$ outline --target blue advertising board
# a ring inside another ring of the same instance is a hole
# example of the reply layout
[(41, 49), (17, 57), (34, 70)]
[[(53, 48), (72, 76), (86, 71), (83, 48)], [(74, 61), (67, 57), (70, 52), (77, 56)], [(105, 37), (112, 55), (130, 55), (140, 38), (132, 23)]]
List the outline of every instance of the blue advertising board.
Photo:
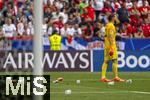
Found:
[(133, 39), (135, 38), (132, 38), (128, 39), (122, 39), (123, 42), (125, 42), (125, 50), (134, 50), (132, 51), (137, 50), (150, 50), (150, 39), (135, 39), (137, 38)]
[[(81, 38), (77, 37), (75, 37), (71, 43), (68, 43), (67, 39), (68, 38), (64, 37), (62, 39), (62, 50), (71, 50), (69, 49), (74, 50), (72, 49), (77, 50), (102, 50), (104, 46), (103, 41), (101, 39), (97, 38), (93, 38), (92, 40), (88, 41), (85, 40)], [(150, 50), (150, 39), (136, 39), (130, 38), (132, 39), (121, 39), (121, 40), (117, 42), (118, 46), (118, 49), (121, 50), (131, 51), (132, 49), (132, 51), (141, 50), (139, 51), (146, 50)], [(12, 50), (32, 50), (32, 40), (12, 40)], [(43, 46), (44, 50), (50, 50), (50, 45), (48, 37), (43, 37), (44, 43), (43, 41)]]
[[(121, 39), (121, 40), (118, 47), (120, 51), (118, 53), (118, 65), (119, 71), (150, 71), (150, 39)], [(101, 67), (103, 63), (103, 41), (99, 39), (96, 38), (91, 41), (88, 41), (88, 42), (80, 38), (76, 37), (71, 44), (68, 43), (66, 38), (63, 38), (62, 41), (62, 50), (70, 50), (71, 48), (71, 52), (73, 50), (93, 50), (93, 70), (91, 71), (101, 71)], [(32, 40), (12, 40), (12, 50), (32, 50)], [(45, 52), (46, 51), (51, 49), (50, 48), (49, 39), (44, 39), (47, 41), (43, 43)], [(108, 67), (108, 71), (110, 71), (112, 70), (111, 63), (111, 61)]]
[[(118, 54), (118, 65), (119, 71), (150, 71), (150, 55), (149, 51), (145, 50), (146, 51), (119, 51)], [(103, 52), (104, 54), (103, 50), (94, 50), (93, 53), (93, 70), (94, 72), (101, 71), (101, 69), (103, 62)], [(111, 63), (111, 61), (108, 66), (108, 71), (111, 71), (112, 70)]]

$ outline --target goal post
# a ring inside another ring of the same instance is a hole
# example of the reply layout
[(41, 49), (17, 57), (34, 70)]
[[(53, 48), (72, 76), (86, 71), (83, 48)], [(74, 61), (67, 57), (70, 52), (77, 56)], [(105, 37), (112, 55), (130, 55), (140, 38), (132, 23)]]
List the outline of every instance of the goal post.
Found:
[[(34, 62), (33, 75), (43, 75), (42, 60), (43, 56), (43, 52), (42, 37), (42, 33), (43, 35), (42, 31), (43, 17), (43, 0), (34, 0), (34, 18), (33, 16), (34, 29), (33, 44), (33, 50), (34, 58)], [(43, 97), (41, 96), (34, 96), (34, 100), (43, 100)]]

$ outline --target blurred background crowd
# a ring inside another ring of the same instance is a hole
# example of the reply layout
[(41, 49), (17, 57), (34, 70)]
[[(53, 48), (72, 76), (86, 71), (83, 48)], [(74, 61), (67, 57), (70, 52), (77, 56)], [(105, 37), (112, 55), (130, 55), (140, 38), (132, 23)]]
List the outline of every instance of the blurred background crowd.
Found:
[[(149, 38), (150, 36), (150, 0), (44, 0), (43, 5), (44, 9), (43, 30), (43, 36), (50, 36), (54, 31), (61, 35), (63, 37), (79, 37), (84, 39), (88, 41), (94, 37), (104, 38), (105, 26), (108, 21), (107, 17), (112, 13), (116, 14), (120, 22), (121, 23), (116, 23), (117, 33), (120, 36), (126, 38)], [(33, 33), (34, 34), (33, 23), (34, 16), (33, 15), (33, 0), (0, 0), (0, 36), (9, 38), (17, 36), (28, 36), (32, 37)]]

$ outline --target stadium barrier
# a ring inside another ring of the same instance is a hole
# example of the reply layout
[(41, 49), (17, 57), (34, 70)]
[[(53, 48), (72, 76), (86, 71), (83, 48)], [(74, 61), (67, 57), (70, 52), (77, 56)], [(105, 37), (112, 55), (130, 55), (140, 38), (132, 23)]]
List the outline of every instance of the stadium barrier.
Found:
[[(63, 37), (62, 40), (62, 50), (92, 50), (90, 49), (95, 50), (102, 50), (104, 46), (103, 42), (104, 41), (98, 38), (94, 38), (89, 41), (88, 42), (83, 39), (76, 37), (74, 39), (71, 43), (68, 43), (67, 38)], [(0, 40), (0, 50), (32, 50), (32, 46), (33, 42), (31, 37), (25, 37), (21, 38), (14, 38), (10, 40), (11, 39)], [(150, 39), (122, 39), (117, 42), (117, 47), (118, 45), (119, 50), (130, 50), (134, 51), (139, 50), (150, 50)], [(43, 37), (43, 44), (44, 50), (50, 50), (50, 45), (48, 37)]]
[[(64, 37), (62, 39), (62, 50), (102, 50), (104, 46), (103, 42), (104, 41), (98, 38), (94, 38), (89, 41), (84, 41), (86, 40), (76, 37), (75, 37), (71, 43), (68, 43), (67, 39), (68, 38)], [(22, 37), (14, 37), (10, 39), (4, 38), (6, 39), (1, 39), (0, 42), (0, 50), (23, 50), (30, 51), (34, 48), (32, 48), (33, 43), (32, 38), (31, 36), (24, 36)], [(143, 51), (141, 50), (150, 50), (150, 39), (135, 39), (133, 38), (127, 39), (122, 38), (118, 40), (117, 45), (119, 50), (134, 51), (139, 50)], [(43, 46), (44, 50), (50, 50), (50, 44), (49, 40), (47, 36), (44, 36), (43, 39)]]
[[(46, 61), (44, 68), (45, 71), (89, 71), (94, 72), (101, 71), (101, 67), (103, 62), (103, 41), (97, 38), (94, 38), (90, 41), (86, 41), (82, 39), (77, 37), (73, 40), (71, 44), (68, 43), (66, 38), (64, 37), (62, 40), (62, 47), (63, 51), (59, 51), (55, 53), (53, 52), (55, 51), (49, 51), (50, 49), (49, 39), (46, 37), (43, 38), (43, 42), (45, 53), (46, 54), (52, 54), (54, 53), (56, 55), (50, 55), (50, 57), (54, 57), (52, 58), (48, 58), (49, 56), (47, 58), (50, 62)], [(13, 38), (9, 39), (5, 38), (0, 40), (0, 69), (1, 71), (6, 70), (12, 70), (16, 69), (19, 70), (21, 69), (29, 71), (31, 67), (32, 63), (31, 58), (33, 59), (33, 54), (31, 53), (32, 47), (32, 37), (16, 37), (18, 38)], [(119, 55), (119, 62), (118, 68), (119, 66), (119, 71), (150, 71), (150, 52), (149, 54), (150, 46), (150, 39), (123, 39), (120, 41), (118, 41)], [(7, 61), (7, 67), (5, 68), (4, 66), (6, 61)], [(112, 67), (108, 67), (108, 71), (110, 71)], [(17, 59), (20, 57), (25, 57), (20, 59), (22, 60)], [(85, 67), (86, 63), (88, 66)], [(58, 58), (59, 58), (60, 61), (58, 61)], [(7, 60), (9, 57), (8, 62)], [(57, 60), (58, 62), (56, 63)], [(64, 64), (62, 63), (65, 62)]]
[[(103, 63), (103, 50), (82, 50), (78, 51), (45, 51), (44, 53), (43, 62), (43, 66), (42, 66), (45, 72), (54, 71), (78, 71), (97, 72), (101, 71), (101, 67)], [(31, 71), (33, 67), (33, 61), (34, 57), (32, 52), (16, 51), (8, 51), (10, 52), (1, 51), (0, 56), (0, 71), (17, 71), (21, 70), (26, 71)], [(150, 55), (149, 51), (145, 51), (119, 51), (118, 54), (118, 65), (119, 71), (125, 71), (123, 72), (132, 71), (150, 71)], [(111, 63), (111, 61), (108, 67), (108, 71), (112, 71), (112, 67), (110, 67)]]

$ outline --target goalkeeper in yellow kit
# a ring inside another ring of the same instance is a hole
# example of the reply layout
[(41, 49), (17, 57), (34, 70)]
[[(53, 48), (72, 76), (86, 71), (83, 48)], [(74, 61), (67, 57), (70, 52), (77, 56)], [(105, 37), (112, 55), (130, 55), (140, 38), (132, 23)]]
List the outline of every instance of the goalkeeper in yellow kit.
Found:
[(104, 61), (102, 67), (102, 73), (101, 80), (99, 81), (104, 82), (108, 82), (113, 81), (106, 78), (106, 73), (109, 60), (110, 61), (112, 61), (113, 62), (112, 67), (113, 72), (115, 76), (116, 77), (112, 80), (114, 81), (121, 82), (125, 81), (124, 80), (118, 77), (118, 67), (117, 69), (118, 63), (118, 55), (117, 51), (116, 38), (115, 40), (116, 36), (116, 29), (114, 25), (115, 21), (117, 21), (117, 19), (115, 15), (116, 14), (111, 14), (108, 18), (109, 22), (107, 24), (105, 28), (105, 32), (104, 45)]

